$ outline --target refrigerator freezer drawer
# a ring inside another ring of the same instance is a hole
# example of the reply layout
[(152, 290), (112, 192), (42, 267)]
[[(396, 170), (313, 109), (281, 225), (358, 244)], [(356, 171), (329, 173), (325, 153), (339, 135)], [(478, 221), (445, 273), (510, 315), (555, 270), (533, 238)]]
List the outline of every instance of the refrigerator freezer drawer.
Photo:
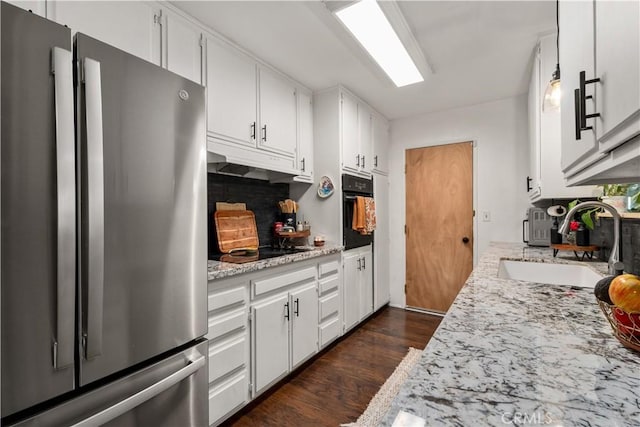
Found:
[(80, 427), (101, 425), (113, 427), (160, 426), (208, 426), (207, 381), (207, 341), (202, 341), (196, 345), (125, 377), (108, 384), (58, 406), (48, 411), (13, 425), (20, 426), (76, 426)]

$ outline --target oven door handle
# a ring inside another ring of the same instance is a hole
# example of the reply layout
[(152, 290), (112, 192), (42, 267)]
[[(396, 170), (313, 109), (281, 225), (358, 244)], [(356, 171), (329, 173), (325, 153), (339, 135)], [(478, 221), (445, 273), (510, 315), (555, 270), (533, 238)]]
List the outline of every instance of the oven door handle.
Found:
[(529, 221), (529, 219), (524, 219), (522, 222), (522, 237), (523, 243), (529, 244), (529, 241), (525, 239), (525, 223), (528, 223)]

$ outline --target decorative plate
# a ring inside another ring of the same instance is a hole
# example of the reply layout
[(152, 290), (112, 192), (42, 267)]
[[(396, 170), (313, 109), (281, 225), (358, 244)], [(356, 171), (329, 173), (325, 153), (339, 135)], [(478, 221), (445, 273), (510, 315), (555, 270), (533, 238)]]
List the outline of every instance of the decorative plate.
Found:
[(327, 176), (323, 176), (320, 180), (319, 184), (318, 185), (318, 190), (317, 192), (319, 197), (323, 198), (327, 198), (333, 194), (335, 189), (331, 179)]

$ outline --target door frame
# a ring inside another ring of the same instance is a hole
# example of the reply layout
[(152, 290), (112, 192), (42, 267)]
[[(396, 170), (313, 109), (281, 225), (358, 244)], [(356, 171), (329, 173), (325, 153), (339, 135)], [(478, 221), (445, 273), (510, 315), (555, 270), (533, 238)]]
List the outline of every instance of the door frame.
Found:
[[(428, 148), (467, 142), (472, 142), (472, 194), (472, 200), (473, 210), (475, 214), (472, 221), (473, 231), (473, 268), (476, 267), (478, 259), (478, 169), (478, 138), (471, 138), (458, 138), (441, 141), (437, 141), (431, 144), (425, 145), (406, 147), (403, 151), (403, 160), (402, 185), (403, 189), (402, 194), (402, 202), (401, 206), (404, 225), (406, 224), (406, 151), (416, 149)], [(406, 292), (404, 286), (406, 286), (406, 234), (401, 233), (401, 245), (404, 260), (403, 271), (403, 290), (404, 300), (402, 308), (408, 309), (406, 302)]]

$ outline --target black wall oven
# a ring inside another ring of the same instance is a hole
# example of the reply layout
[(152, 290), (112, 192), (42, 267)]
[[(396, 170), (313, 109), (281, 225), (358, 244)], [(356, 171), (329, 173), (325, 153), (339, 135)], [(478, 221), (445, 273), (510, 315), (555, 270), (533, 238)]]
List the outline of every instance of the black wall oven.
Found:
[(343, 243), (346, 251), (347, 250), (368, 245), (373, 242), (373, 233), (369, 235), (363, 235), (352, 229), (354, 207), (356, 196), (373, 197), (373, 183), (372, 179), (367, 179), (344, 174), (342, 176), (343, 220)]

